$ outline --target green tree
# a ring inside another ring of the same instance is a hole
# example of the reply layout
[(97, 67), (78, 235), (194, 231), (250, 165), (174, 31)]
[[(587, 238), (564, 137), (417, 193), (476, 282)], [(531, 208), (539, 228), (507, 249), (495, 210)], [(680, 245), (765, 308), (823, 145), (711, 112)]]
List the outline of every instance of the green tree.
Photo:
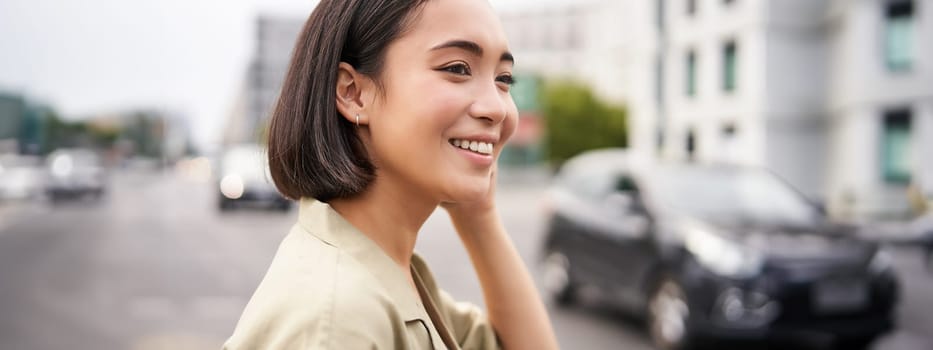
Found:
[(43, 150), (47, 153), (59, 148), (70, 147), (88, 147), (93, 145), (93, 141), (89, 133), (87, 124), (81, 121), (68, 121), (61, 118), (54, 111), (50, 111), (46, 115), (45, 133)]
[(547, 132), (545, 144), (548, 162), (557, 167), (570, 157), (587, 150), (610, 147), (626, 147), (628, 142), (627, 135), (627, 111), (624, 107), (612, 105), (599, 100), (588, 87), (575, 83), (562, 81), (549, 83), (542, 90), (541, 106), (546, 125)]

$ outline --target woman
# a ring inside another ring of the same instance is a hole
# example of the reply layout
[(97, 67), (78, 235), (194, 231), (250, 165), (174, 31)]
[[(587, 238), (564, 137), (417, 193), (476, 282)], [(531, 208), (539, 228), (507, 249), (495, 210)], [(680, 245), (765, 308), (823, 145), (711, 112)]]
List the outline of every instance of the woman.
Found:
[[(269, 129), (269, 161), (274, 183), (284, 195), (301, 201), (298, 222), (282, 243), (266, 275), (247, 306), (225, 349), (557, 349), (556, 341), (547, 316), (526, 269), (503, 228), (494, 204), (495, 164), (502, 147), (517, 125), (517, 110), (509, 94), (513, 62), (502, 28), (490, 6), (482, 0), (322, 0), (302, 30)], [(437, 287), (425, 263), (413, 252), (419, 228), (439, 204), (446, 209), (482, 283), (488, 318), (471, 305), (457, 303)]]

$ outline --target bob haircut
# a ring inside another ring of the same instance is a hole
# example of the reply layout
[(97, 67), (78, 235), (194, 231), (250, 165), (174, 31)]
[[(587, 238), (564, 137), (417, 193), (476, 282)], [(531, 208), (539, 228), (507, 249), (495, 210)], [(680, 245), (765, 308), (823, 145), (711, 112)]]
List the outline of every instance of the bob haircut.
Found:
[(346, 62), (360, 73), (372, 79), (379, 90), (383, 89), (380, 79), (388, 45), (400, 36), (417, 16), (416, 11), (428, 0), (322, 0), (310, 15), (298, 38), (282, 88), (271, 118), (268, 137), (268, 158), (271, 175), (277, 189), (286, 197), (297, 200), (303, 197), (310, 197), (326, 202), (335, 198), (350, 197), (363, 191), (375, 178), (375, 168), (357, 134), (355, 125), (339, 115), (336, 105), (336, 85), (339, 62)]

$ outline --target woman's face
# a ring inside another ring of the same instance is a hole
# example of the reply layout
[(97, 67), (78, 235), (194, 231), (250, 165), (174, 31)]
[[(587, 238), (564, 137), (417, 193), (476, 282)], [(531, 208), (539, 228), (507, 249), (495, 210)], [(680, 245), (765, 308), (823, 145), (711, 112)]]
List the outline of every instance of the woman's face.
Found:
[(492, 171), (504, 144), (516, 128), (518, 113), (509, 92), (513, 62), (501, 24), (488, 3), (482, 0), (432, 0), (427, 2), (409, 29), (388, 46), (385, 63), (381, 77), (384, 93), (366, 110), (369, 130), (368, 140), (371, 155), (377, 167), (377, 181), (395, 181), (436, 201), (451, 202), (477, 200), (489, 190)]

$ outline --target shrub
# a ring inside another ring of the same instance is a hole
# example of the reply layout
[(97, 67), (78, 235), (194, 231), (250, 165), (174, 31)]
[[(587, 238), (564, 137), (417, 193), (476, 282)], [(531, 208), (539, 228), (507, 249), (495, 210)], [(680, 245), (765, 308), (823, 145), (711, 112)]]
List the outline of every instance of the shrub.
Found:
[(558, 166), (569, 158), (586, 150), (609, 147), (626, 147), (628, 142), (627, 131), (627, 111), (624, 107), (612, 105), (599, 100), (588, 87), (576, 83), (566, 82), (552, 82), (545, 86), (541, 94), (541, 111), (545, 121), (546, 129), (545, 144), (547, 159), (554, 167)]

